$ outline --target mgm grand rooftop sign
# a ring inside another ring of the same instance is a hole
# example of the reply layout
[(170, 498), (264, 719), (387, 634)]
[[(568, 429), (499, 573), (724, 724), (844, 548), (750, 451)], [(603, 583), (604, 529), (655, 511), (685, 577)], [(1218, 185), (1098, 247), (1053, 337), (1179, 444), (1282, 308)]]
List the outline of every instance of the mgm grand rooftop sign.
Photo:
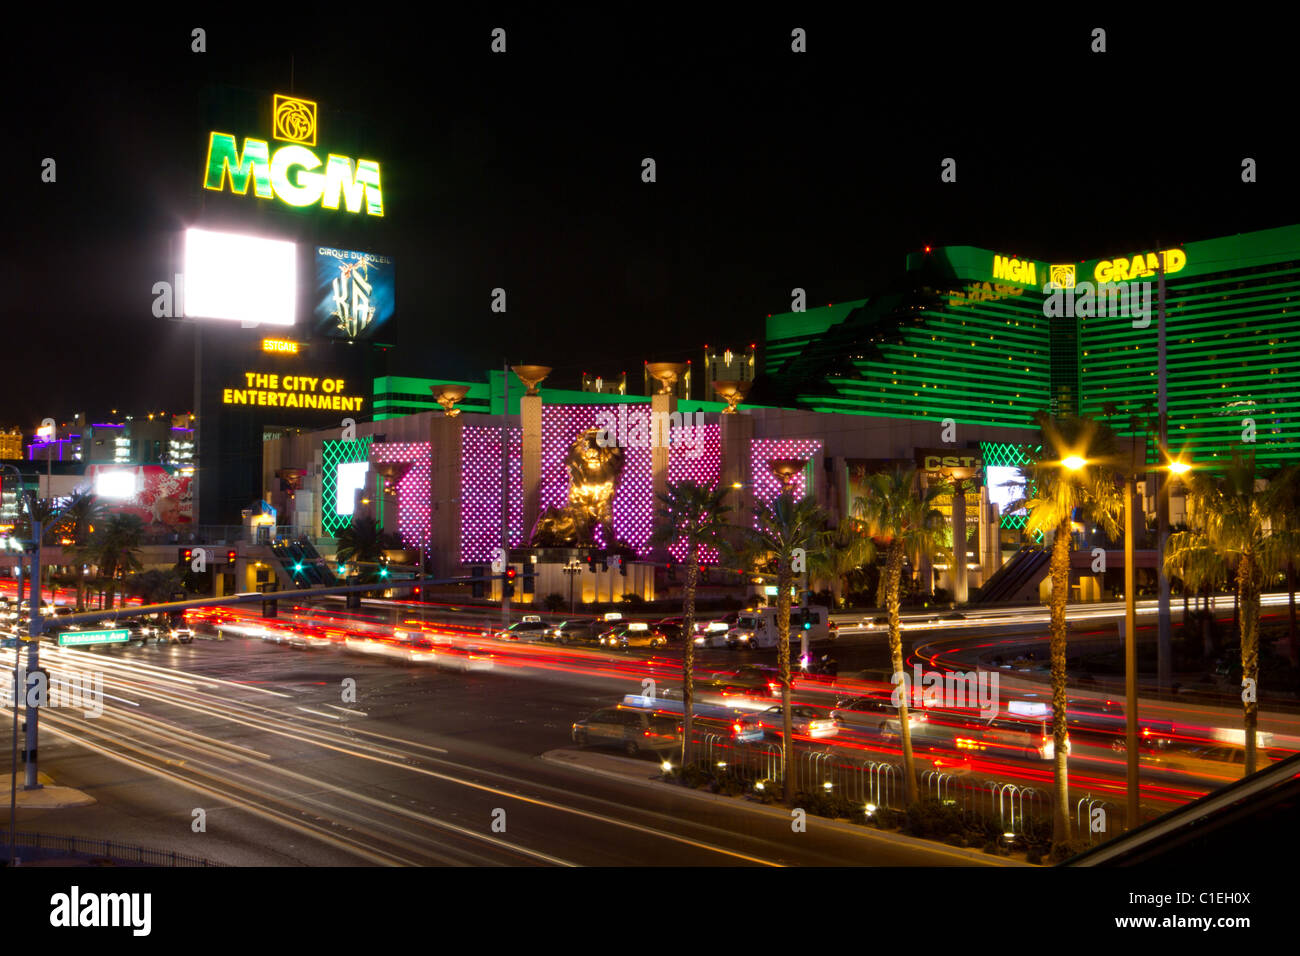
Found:
[(277, 199), (296, 208), (316, 205), (338, 211), (341, 201), (348, 212), (384, 216), (379, 162), (349, 157), (329, 153), (324, 163), (315, 152), (317, 125), (317, 104), (313, 101), (275, 94), (273, 106), (273, 139), (289, 143), (272, 150), (267, 140), (245, 136), (241, 154), (235, 134), (211, 131), (205, 170), (204, 189), (220, 192), (226, 190), (246, 196), (251, 185), (257, 199)]

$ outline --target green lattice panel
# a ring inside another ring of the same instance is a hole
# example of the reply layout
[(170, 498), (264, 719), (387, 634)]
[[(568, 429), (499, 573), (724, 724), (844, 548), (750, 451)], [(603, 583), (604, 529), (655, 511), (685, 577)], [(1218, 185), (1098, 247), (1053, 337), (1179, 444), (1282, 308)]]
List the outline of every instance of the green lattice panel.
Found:
[(339, 464), (368, 461), (372, 435), (356, 440), (325, 440), (322, 445), (323, 472), (322, 477), (322, 535), (333, 538), (340, 529), (351, 525), (351, 515), (339, 515), (335, 510), (337, 499), (337, 476)]

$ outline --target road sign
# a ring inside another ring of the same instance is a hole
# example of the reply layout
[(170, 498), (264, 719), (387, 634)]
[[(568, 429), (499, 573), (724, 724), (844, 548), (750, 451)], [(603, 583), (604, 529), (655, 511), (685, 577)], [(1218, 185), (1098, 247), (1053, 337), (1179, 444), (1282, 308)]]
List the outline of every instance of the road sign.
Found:
[(109, 643), (120, 643), (129, 641), (129, 631), (125, 628), (116, 629), (81, 631), (71, 631), (63, 632), (58, 635), (58, 646), (74, 646)]

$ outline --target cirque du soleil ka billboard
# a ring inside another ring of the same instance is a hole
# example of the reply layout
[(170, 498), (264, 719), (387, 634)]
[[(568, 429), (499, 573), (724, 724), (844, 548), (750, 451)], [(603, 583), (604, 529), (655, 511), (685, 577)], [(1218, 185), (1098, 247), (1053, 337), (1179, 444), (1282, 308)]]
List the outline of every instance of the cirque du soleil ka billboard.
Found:
[(392, 257), (320, 246), (316, 251), (316, 306), (314, 312), (316, 329), (319, 333), (335, 337), (353, 339), (372, 336), (380, 326), (392, 316), (395, 308), (395, 267)]

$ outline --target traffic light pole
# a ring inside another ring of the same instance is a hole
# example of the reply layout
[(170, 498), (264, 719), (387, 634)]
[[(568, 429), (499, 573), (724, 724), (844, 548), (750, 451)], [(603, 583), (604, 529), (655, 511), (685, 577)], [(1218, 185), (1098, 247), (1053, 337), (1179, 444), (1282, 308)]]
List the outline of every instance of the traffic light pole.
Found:
[[(39, 637), (42, 631), (40, 608), (41, 595), (40, 580), (42, 526), (40, 522), (33, 520), (33, 552), (30, 589), (33, 594), (29, 602), (30, 619), (27, 674), (26, 679), (28, 686), (39, 671)], [(42, 788), (38, 781), (37, 749), (39, 710), (39, 695), (27, 694), (25, 752), (27, 757), (24, 790), (33, 790)]]
[[(18, 767), (17, 755), (18, 749), (18, 704), (20, 696), (20, 659), (18, 645), (15, 641), (13, 681), (13, 723), (12, 740), (10, 827), (9, 842), (10, 846), (9, 861), (13, 866), (16, 856), (16, 798)], [(23, 554), (18, 554), (17, 601), (16, 607), (21, 608), (23, 589)], [(17, 626), (21, 626), (20, 619)]]

